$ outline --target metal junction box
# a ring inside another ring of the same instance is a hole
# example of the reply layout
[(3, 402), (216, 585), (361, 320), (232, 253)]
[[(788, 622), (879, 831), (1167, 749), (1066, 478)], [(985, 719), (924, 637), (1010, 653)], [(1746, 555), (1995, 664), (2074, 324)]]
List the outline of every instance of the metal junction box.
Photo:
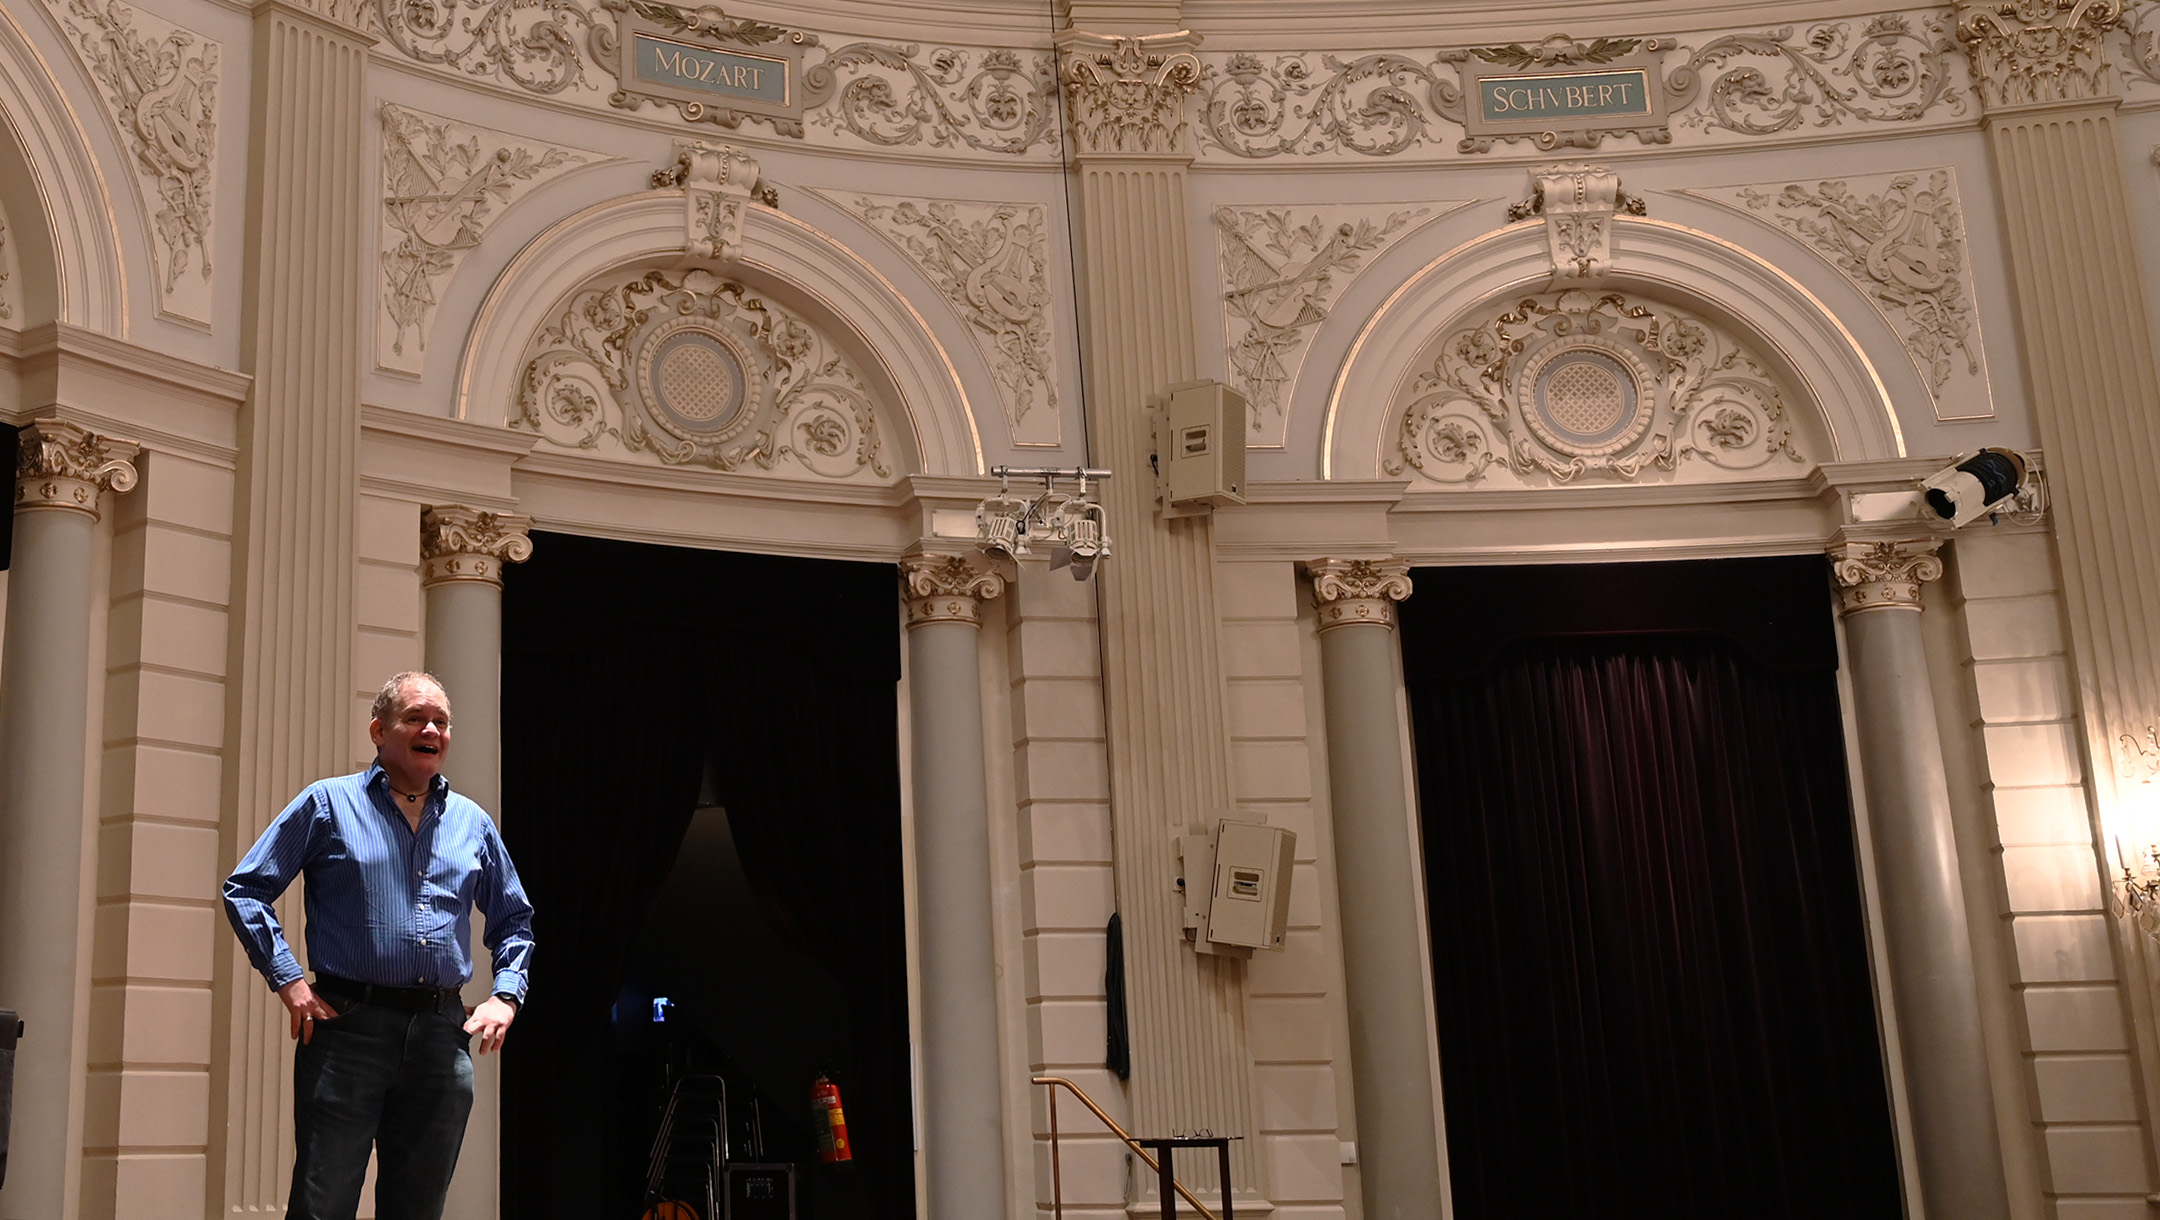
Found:
[(1157, 448), (1164, 505), (1168, 509), (1203, 504), (1243, 504), (1246, 479), (1247, 404), (1241, 394), (1216, 381), (1183, 382), (1172, 387), (1158, 426)]
[(1214, 945), (1280, 950), (1284, 946), (1296, 835), (1288, 830), (1257, 823), (1225, 819), (1218, 822), (1214, 838), (1212, 890), (1209, 895), (1202, 939)]

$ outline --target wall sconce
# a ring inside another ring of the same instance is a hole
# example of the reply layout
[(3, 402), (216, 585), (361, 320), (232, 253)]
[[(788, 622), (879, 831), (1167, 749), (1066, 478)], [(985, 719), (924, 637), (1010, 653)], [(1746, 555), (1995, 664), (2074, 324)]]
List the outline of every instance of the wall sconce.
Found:
[[(2119, 833), (2115, 838), (2116, 859), (2121, 872), (2120, 884), (2125, 905), (2147, 934), (2160, 941), (2160, 843), (2147, 842), (2140, 856), (2140, 870), (2132, 872)], [(2147, 725), (2142, 743), (2133, 733), (2118, 736), (2123, 749), (2118, 765), (2118, 774), (2126, 781), (2122, 788), (2141, 791), (2148, 807), (2160, 793), (2160, 726)], [(2142, 817), (2136, 829), (2144, 836), (2153, 833)]]
[[(1110, 470), (1083, 468), (1018, 467), (999, 465), (990, 472), (1000, 478), (999, 493), (979, 503), (976, 513), (978, 548), (995, 557), (1014, 558), (1032, 553), (1034, 545), (1048, 544), (1054, 548), (1050, 565), (1053, 569), (1069, 567), (1075, 580), (1085, 581), (1093, 575), (1097, 561), (1111, 552), (1105, 510), (1093, 497), (1091, 483), (1110, 478)], [(1013, 479), (1042, 480), (1039, 492), (1015, 494), (1009, 484)]]

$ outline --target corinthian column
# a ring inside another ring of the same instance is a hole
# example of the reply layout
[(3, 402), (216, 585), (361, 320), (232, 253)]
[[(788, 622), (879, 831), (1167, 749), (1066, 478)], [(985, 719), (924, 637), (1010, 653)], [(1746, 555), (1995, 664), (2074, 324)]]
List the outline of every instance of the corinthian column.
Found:
[(2117, 768), (2113, 742), (2139, 739), (2160, 717), (2160, 505), (2150, 491), (2160, 465), (2160, 373), (2121, 168), (2125, 160), (2113, 122), (2120, 102), (2104, 35), (2122, 14), (2121, 0), (2025, 0), (2021, 3), (1959, 4), (1959, 34), (1966, 44), (1991, 143), (2024, 350), (2043, 447), (2089, 766), (2105, 811)]
[(1962, 1220), (2008, 1220), (2009, 1211), (1948, 789), (1920, 622), (1922, 583), (1942, 576), (1939, 540), (1848, 542), (1831, 549), (1847, 637), (1869, 824), (1925, 1214)]
[[(448, 769), (458, 790), (500, 820), (502, 570), (506, 563), (523, 561), (532, 554), (529, 517), (440, 504), (423, 509), (421, 520), (422, 587), (426, 598), (425, 667), (440, 679), (451, 698), (455, 744)], [(461, 1220), (483, 1220), (499, 1213), (499, 1127), (500, 1057), (475, 1056), (475, 1098), (446, 1208), (446, 1215)], [(467, 987), (466, 1002), (477, 1003), (491, 991), (492, 971), (476, 963), (475, 982)], [(472, 934), (477, 954), (485, 920), (475, 911)]]
[[(239, 418), (227, 706), (224, 861), (235, 860), (302, 786), (324, 775), (350, 770), (359, 748), (355, 720), (360, 704), (354, 675), (357, 471), (364, 307), (362, 199), (373, 197), (363, 172), (364, 77), (371, 37), (350, 25), (367, 15), (358, 0), (262, 0), (254, 6), (247, 275), (243, 285), (241, 359), (254, 381)], [(285, 1204), (291, 1155), (285, 1013), (250, 970), (236, 943), (230, 942), (217, 967), (210, 1197), (215, 1211), (279, 1211)]]
[(86, 843), (94, 843), (94, 812), (87, 808), (86, 771), (94, 726), (90, 724), (95, 531), (103, 492), (125, 492), (136, 483), (135, 448), (65, 422), (41, 420), (22, 429), (17, 471), (0, 706), (0, 1006), (18, 1010), (27, 1032), (16, 1059), (7, 1180), (0, 1192), (0, 1216), (73, 1217), (78, 1211), (87, 1039), (89, 900), (83, 889)]
[(1310, 562), (1321, 647), (1331, 801), (1364, 1209), (1370, 1220), (1402, 1220), (1429, 1215), (1443, 1191), (1439, 1169), (1439, 1129), (1429, 1075), (1424, 1071), (1433, 1035), (1427, 1023), (1425, 962), (1419, 935), (1418, 872), (1422, 865), (1405, 786), (1404, 729), (1396, 696), (1401, 677), (1394, 633), (1396, 604), (1412, 592), (1404, 561), (1324, 559)]
[(989, 832), (977, 642), (981, 603), (1001, 595), (1005, 582), (974, 555), (915, 555), (901, 562), (908, 625), (911, 751), (921, 966), (925, 1170), (929, 1215), (997, 1217), (1006, 1212)]
[[(1057, 38), (1073, 133), (1085, 328), (1083, 354), (1091, 454), (1124, 476), (1104, 484), (1104, 504), (1120, 528), (1118, 557), (1095, 577), (1099, 586), (1117, 909), (1122, 916), (1132, 1057), (1131, 1116), (1140, 1135), (1201, 1131), (1254, 1134), (1243, 1014), (1245, 963), (1235, 957), (1195, 954), (1184, 941), (1173, 836), (1232, 805), (1210, 517), (1158, 517), (1149, 461), (1154, 449), (1146, 402), (1197, 370), (1188, 226), (1189, 108), (1201, 74), (1194, 34), (1116, 37), (1067, 29)], [(1232, 1177), (1247, 1194), (1260, 1186), (1253, 1138), (1233, 1144)], [(1216, 1190), (1215, 1167), (1196, 1157), (1188, 1181)]]

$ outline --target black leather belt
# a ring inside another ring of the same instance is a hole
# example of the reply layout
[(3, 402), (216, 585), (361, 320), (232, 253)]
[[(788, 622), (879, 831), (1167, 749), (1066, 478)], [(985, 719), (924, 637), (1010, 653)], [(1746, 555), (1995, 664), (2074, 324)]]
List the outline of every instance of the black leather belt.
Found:
[(324, 973), (317, 972), (315, 984), (316, 989), (356, 998), (363, 1003), (377, 1004), (410, 1012), (438, 1012), (452, 1005), (462, 1008), (461, 992), (455, 988), (400, 987), (363, 983)]

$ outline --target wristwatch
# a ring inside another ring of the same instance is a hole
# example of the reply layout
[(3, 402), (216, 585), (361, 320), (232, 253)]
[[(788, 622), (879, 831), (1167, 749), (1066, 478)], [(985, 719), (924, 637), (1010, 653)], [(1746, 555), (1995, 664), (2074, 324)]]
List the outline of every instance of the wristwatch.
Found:
[(505, 991), (494, 992), (494, 997), (510, 1004), (515, 1009), (521, 1008), (521, 1002), (515, 994)]

